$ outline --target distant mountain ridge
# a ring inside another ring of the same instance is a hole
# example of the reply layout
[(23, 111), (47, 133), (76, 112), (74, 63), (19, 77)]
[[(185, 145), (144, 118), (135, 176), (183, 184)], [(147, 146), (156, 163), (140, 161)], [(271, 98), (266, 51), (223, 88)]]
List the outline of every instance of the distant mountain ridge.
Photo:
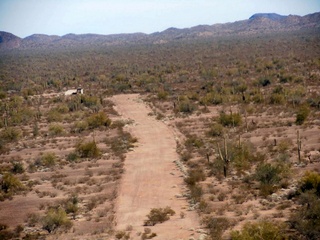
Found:
[(161, 44), (173, 41), (177, 41), (183, 39), (193, 39), (219, 36), (242, 35), (247, 35), (276, 32), (285, 32), (306, 29), (315, 29), (320, 31), (320, 12), (318, 12), (301, 17), (296, 15), (285, 16), (274, 13), (258, 13), (253, 15), (248, 19), (229, 23), (209, 25), (200, 25), (189, 28), (180, 29), (176, 28), (169, 28), (161, 32), (157, 32), (150, 34), (139, 33), (127, 34), (100, 35), (98, 34), (69, 34), (62, 36), (39, 34), (34, 34), (25, 38), (20, 38), (8, 32), (0, 32), (0, 49), (3, 50), (18, 48), (19, 49), (61, 47), (67, 47), (98, 44), (103, 45), (115, 45), (140, 43)]

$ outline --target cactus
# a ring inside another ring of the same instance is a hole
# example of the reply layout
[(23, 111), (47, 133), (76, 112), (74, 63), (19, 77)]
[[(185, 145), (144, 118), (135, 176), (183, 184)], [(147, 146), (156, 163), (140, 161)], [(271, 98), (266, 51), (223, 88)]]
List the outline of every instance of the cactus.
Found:
[(300, 133), (298, 129), (297, 131), (297, 143), (298, 157), (298, 162), (301, 163), (301, 144)]
[(219, 155), (222, 161), (223, 159), (224, 163), (224, 168), (223, 166), (224, 173), (224, 177), (228, 176), (227, 175), (228, 168), (230, 160), (228, 155), (228, 151), (227, 146), (226, 139), (227, 138), (223, 137), (224, 143), (224, 150), (223, 154), (220, 148), (219, 143), (218, 145), (218, 149)]

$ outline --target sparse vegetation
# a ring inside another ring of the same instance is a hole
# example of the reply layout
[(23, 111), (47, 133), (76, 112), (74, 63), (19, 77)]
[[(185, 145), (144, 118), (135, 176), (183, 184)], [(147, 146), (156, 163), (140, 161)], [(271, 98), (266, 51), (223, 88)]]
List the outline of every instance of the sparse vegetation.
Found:
[(147, 226), (153, 226), (159, 223), (162, 223), (170, 219), (170, 216), (173, 216), (175, 213), (176, 212), (169, 207), (164, 207), (166, 208), (153, 208), (147, 216), (147, 220), (145, 220), (144, 225)]

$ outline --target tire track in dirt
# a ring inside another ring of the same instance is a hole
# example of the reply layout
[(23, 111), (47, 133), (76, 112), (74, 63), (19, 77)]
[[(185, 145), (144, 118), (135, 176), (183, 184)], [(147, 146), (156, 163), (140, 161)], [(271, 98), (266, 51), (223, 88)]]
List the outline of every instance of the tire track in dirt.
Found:
[[(186, 199), (175, 197), (181, 194), (184, 187), (182, 175), (179, 171), (174, 163), (179, 157), (176, 151), (176, 143), (173, 133), (169, 127), (162, 122), (149, 115), (151, 109), (143, 102), (138, 94), (131, 94), (129, 95), (117, 95), (110, 98), (115, 104), (115, 110), (121, 115), (123, 119), (130, 119), (135, 121), (125, 129), (138, 139), (138, 144), (133, 150), (127, 154), (124, 166), (125, 171), (121, 179), (116, 206), (116, 214), (117, 230), (125, 230), (128, 226), (132, 226), (131, 239), (140, 239), (137, 233), (144, 231), (143, 223), (151, 209), (154, 208), (170, 206), (176, 213), (169, 221), (150, 227), (152, 231), (156, 233), (157, 237), (152, 239), (188, 239), (191, 237), (198, 238), (196, 230), (200, 224), (196, 212), (192, 211), (188, 211), (188, 204)], [(185, 218), (180, 217), (181, 212), (185, 212)]]

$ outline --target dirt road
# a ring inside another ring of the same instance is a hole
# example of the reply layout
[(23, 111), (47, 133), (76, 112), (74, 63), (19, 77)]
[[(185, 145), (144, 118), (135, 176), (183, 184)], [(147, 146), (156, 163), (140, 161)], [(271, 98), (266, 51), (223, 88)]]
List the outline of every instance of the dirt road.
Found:
[[(192, 211), (188, 211), (189, 206), (186, 199), (176, 197), (182, 193), (184, 187), (182, 175), (177, 168), (173, 161), (179, 159), (176, 149), (176, 144), (174, 134), (168, 126), (160, 121), (156, 120), (154, 116), (150, 116), (151, 110), (140, 98), (138, 94), (113, 96), (111, 100), (115, 103), (115, 110), (121, 115), (123, 119), (129, 119), (133, 120), (133, 124), (129, 125), (127, 129), (134, 136), (138, 138), (138, 143), (134, 150), (128, 153), (125, 162), (125, 172), (122, 178), (119, 191), (116, 208), (117, 230), (125, 230), (128, 226), (132, 226), (131, 239), (141, 239), (138, 232), (143, 232), (145, 227), (143, 225), (146, 216), (152, 208), (156, 208), (170, 206), (176, 213), (169, 221), (150, 227), (152, 231), (157, 234), (157, 237), (152, 239), (188, 239), (192, 237), (197, 239), (199, 234), (195, 231), (199, 228), (199, 221), (196, 212)], [(186, 214), (183, 219), (180, 215), (181, 211)]]

